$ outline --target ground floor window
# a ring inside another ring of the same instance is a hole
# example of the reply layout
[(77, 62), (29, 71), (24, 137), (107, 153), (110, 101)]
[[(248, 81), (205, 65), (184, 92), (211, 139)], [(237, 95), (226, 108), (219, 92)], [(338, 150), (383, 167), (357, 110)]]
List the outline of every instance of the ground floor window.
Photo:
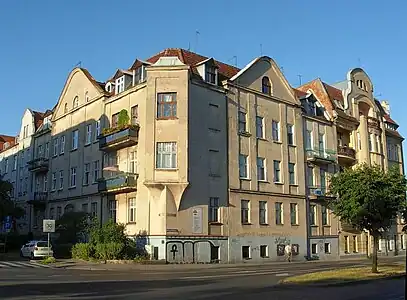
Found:
[(268, 256), (268, 246), (266, 245), (261, 245), (260, 248), (260, 257), (265, 258), (269, 257)]
[(116, 216), (117, 218), (117, 201), (115, 200), (110, 200), (109, 203), (109, 218), (113, 220), (115, 222), (117, 221)]
[(331, 247), (330, 243), (325, 243), (324, 245), (324, 249), (326, 254), (330, 254), (331, 252)]
[(249, 259), (251, 258), (250, 251), (250, 246), (242, 246), (242, 258), (245, 259)]
[(211, 261), (214, 262), (219, 261), (219, 246), (217, 246), (211, 245)]
[(317, 247), (318, 249), (317, 244), (311, 244), (311, 254), (317, 254), (318, 253), (317, 249)]

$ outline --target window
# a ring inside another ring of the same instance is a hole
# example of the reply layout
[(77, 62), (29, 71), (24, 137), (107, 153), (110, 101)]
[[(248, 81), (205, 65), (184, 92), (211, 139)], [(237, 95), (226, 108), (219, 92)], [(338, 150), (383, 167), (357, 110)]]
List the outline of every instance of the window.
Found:
[(59, 189), (62, 190), (63, 188), (64, 179), (63, 170), (60, 170), (59, 173)]
[(68, 105), (69, 104), (65, 103), (64, 108), (64, 113), (67, 113), (68, 111)]
[(295, 203), (290, 203), (290, 213), (291, 225), (298, 225), (298, 205)]
[(136, 106), (131, 107), (131, 124), (134, 125), (138, 124), (139, 123), (138, 116), (138, 105), (134, 105)]
[(260, 245), (260, 257), (265, 258), (269, 257), (268, 256), (268, 246), (266, 245)]
[(90, 101), (90, 99), (88, 91), (86, 91), (85, 94), (85, 101), (88, 102)]
[(205, 81), (206, 81), (213, 84), (217, 84), (216, 80), (217, 78), (217, 73), (216, 66), (210, 65), (206, 65), (205, 68)]
[(131, 151), (129, 154), (129, 173), (133, 174), (137, 174), (137, 151)]
[(134, 197), (132, 197), (128, 199), (128, 222), (134, 223), (135, 221), (136, 223), (136, 198)]
[(318, 251), (317, 244), (313, 243), (312, 245), (311, 243), (311, 254), (315, 254), (314, 255), (318, 253), (317, 249)]
[(116, 94), (118, 94), (124, 91), (125, 77), (126, 76), (123, 76), (117, 79), (116, 80), (115, 84)]
[[(61, 141), (60, 150), (60, 154), (64, 154), (65, 148), (65, 136), (63, 136), (65, 135), (61, 136)], [(55, 152), (54, 155), (56, 155)], [(55, 148), (54, 149), (55, 151)]]
[(240, 154), (239, 157), (239, 177), (242, 178), (248, 178), (248, 156), (246, 155)]
[(344, 236), (344, 251), (345, 253), (349, 253), (349, 238), (348, 236)]
[(306, 141), (305, 139), (306, 146), (306, 150), (312, 150), (313, 148), (312, 135), (312, 131), (308, 130), (306, 132)]
[(16, 155), (14, 155), (14, 165), (13, 169), (16, 170), (17, 168), (18, 160), (18, 156)]
[(73, 101), (73, 109), (78, 107), (79, 105), (79, 97), (77, 96), (76, 95)]
[(70, 170), (70, 187), (75, 187), (76, 185), (76, 169), (77, 171), (76, 167), (72, 167)]
[(244, 224), (248, 224), (250, 220), (250, 201), (248, 200), (241, 200), (241, 223)]
[(325, 153), (325, 135), (323, 134), (319, 134), (318, 137), (318, 149), (320, 153)]
[(316, 222), (316, 212), (317, 208), (316, 205), (310, 205), (310, 212), (309, 212), (310, 214), (309, 219), (310, 217), (310, 221), (309, 221), (311, 226), (315, 226), (317, 225)]
[(368, 141), (369, 145), (368, 143), (370, 153), (372, 151), (373, 151), (372, 135), (369, 135)]
[(9, 172), (8, 171), (8, 159), (5, 159), (5, 173)]
[(79, 132), (78, 130), (74, 130), (72, 133), (72, 150), (74, 150), (78, 149), (79, 136)]
[(264, 138), (264, 132), (263, 127), (264, 119), (262, 117), (256, 116), (256, 137), (259, 138)]
[(43, 146), (41, 145), (39, 145), (37, 149), (37, 157), (39, 158), (43, 157)]
[(257, 160), (257, 179), (260, 181), (265, 181), (266, 179), (265, 161), (265, 159), (263, 158), (258, 157)]
[(116, 222), (117, 210), (117, 201), (115, 200), (110, 200), (109, 203), (109, 218), (113, 220), (115, 222)]
[(51, 190), (54, 191), (56, 190), (57, 179), (56, 178), (56, 172), (53, 172), (52, 175), (52, 179)]
[(250, 250), (250, 246), (242, 246), (242, 258), (245, 259), (250, 259), (251, 255)]
[(277, 160), (275, 160), (273, 161), (274, 173), (274, 182), (280, 183), (282, 182), (280, 166), (281, 162)]
[(267, 201), (259, 201), (259, 223), (262, 224), (266, 224), (268, 223), (267, 218)]
[(353, 252), (356, 253), (358, 252), (358, 248), (357, 237), (356, 235), (353, 235)]
[(90, 170), (90, 163), (86, 163), (84, 166), (84, 172), (83, 185), (87, 185), (89, 184)]
[(53, 152), (53, 156), (57, 156), (58, 154), (58, 138), (55, 138), (53, 141), (53, 146), (54, 150)]
[(326, 192), (326, 170), (322, 168), (320, 168), (320, 181), (321, 187), (321, 191), (324, 195)]
[(314, 185), (314, 168), (310, 166), (307, 166), (307, 183), (309, 187), (313, 187)]
[(290, 163), (288, 164), (289, 178), (289, 184), (292, 185), (296, 184), (295, 171), (295, 163)]
[(87, 124), (86, 127), (86, 139), (85, 144), (87, 145), (91, 143), (92, 139), (92, 126), (91, 124)]
[(101, 126), (100, 121), (101, 120), (97, 120), (95, 124), (95, 141), (97, 140), (101, 132), (100, 128), (101, 130), (100, 124)]
[(114, 128), (118, 126), (119, 113), (116, 113), (112, 115), (111, 128)]
[(378, 153), (380, 153), (380, 145), (379, 147), (380, 143), (380, 137), (377, 135), (375, 135), (375, 151)]
[(159, 169), (175, 169), (177, 166), (177, 146), (176, 142), (157, 142), (157, 147), (156, 168)]
[(49, 158), (49, 143), (48, 141), (45, 145), (45, 158)]
[(267, 78), (266, 76), (262, 78), (262, 93), (269, 95), (271, 95), (271, 83), (268, 77)]
[(209, 222), (219, 222), (219, 198), (217, 197), (210, 197), (209, 206)]
[(157, 118), (160, 119), (175, 118), (177, 115), (177, 94), (175, 93), (158, 93), (157, 98)]
[(272, 123), (272, 135), (273, 141), (280, 141), (280, 123), (277, 121), (273, 120)]
[(60, 218), (62, 214), (62, 207), (57, 207), (57, 219), (61, 219)]
[(276, 225), (282, 225), (283, 223), (283, 203), (279, 202), (276, 202), (275, 205), (276, 221)]
[(331, 252), (331, 247), (330, 243), (324, 243), (324, 251), (326, 254), (330, 254)]
[(92, 202), (91, 205), (91, 215), (92, 217), (96, 217), (97, 215), (97, 202)]
[(325, 226), (329, 224), (328, 221), (328, 212), (326, 206), (322, 206), (321, 208), (322, 224), (323, 225)]
[[(47, 192), (48, 188), (48, 178), (46, 174), (43, 179), (43, 192)], [(21, 179), (20, 182), (21, 184)]]
[(287, 131), (288, 145), (294, 145), (294, 125), (290, 124), (287, 124)]
[(246, 122), (247, 120), (247, 116), (245, 112), (241, 111), (239, 111), (239, 117), (238, 115), (239, 121), (239, 133), (243, 133), (247, 132), (247, 126)]
[(93, 180), (94, 184), (99, 178), (99, 173), (100, 161), (98, 160), (93, 162)]

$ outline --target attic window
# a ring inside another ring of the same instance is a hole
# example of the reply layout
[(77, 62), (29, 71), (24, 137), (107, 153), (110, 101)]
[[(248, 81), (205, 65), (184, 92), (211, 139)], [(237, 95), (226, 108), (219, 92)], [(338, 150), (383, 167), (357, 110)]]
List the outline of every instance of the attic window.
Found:
[(269, 95), (271, 95), (271, 83), (268, 77), (266, 76), (265, 75), (262, 79), (262, 93)]
[(64, 108), (64, 113), (67, 113), (68, 111), (68, 105), (69, 104), (65, 103)]
[(124, 76), (122, 76), (117, 79), (116, 80), (116, 85), (115, 83), (116, 90), (116, 94), (118, 94), (124, 91), (124, 80), (125, 80)]
[(73, 108), (77, 108), (79, 104), (79, 97), (77, 96), (76, 95), (73, 101)]
[(217, 69), (215, 65), (211, 65), (207, 64), (205, 67), (205, 81), (206, 81), (213, 84), (217, 84)]

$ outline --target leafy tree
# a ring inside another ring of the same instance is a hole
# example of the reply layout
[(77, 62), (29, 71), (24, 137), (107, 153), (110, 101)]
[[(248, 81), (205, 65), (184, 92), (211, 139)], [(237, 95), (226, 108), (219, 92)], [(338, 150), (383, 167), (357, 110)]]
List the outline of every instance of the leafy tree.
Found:
[(329, 208), (343, 221), (361, 230), (367, 229), (373, 237), (374, 242), (372, 260), (372, 272), (377, 274), (377, 260), (378, 242), (381, 232), (387, 230), (391, 226), (392, 222), (402, 210), (404, 206), (406, 197), (406, 179), (397, 168), (393, 168), (386, 172), (377, 166), (370, 166), (363, 164), (353, 169), (347, 169), (343, 172), (334, 175), (331, 179), (330, 186), (330, 191), (338, 198), (327, 201)]
[(130, 120), (128, 113), (126, 109), (122, 109), (119, 113), (118, 118), (118, 126), (120, 127), (124, 127), (128, 125)]
[(56, 232), (60, 234), (58, 239), (58, 243), (65, 244), (75, 244), (84, 237), (87, 232), (89, 224), (89, 217), (87, 213), (83, 212), (76, 212), (73, 211), (64, 213), (60, 219), (56, 221)]
[(6, 216), (10, 216), (13, 218), (19, 218), (23, 216), (24, 216), (25, 211), (20, 207), (14, 205), (16, 204), (11, 200), (10, 196), (13, 189), (13, 185), (8, 181), (3, 180), (0, 176), (0, 226)]

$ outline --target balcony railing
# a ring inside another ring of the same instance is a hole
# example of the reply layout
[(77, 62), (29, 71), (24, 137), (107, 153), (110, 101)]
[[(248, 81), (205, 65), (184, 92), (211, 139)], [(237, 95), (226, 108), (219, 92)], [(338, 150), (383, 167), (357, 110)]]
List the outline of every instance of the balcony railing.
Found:
[[(138, 133), (139, 129), (138, 125), (132, 125), (122, 129), (108, 129), (107, 132), (102, 135), (99, 139), (99, 149), (103, 151), (109, 151), (116, 150), (128, 147), (134, 145), (138, 143)], [(110, 133), (109, 130), (113, 130)]]
[(98, 190), (99, 192), (110, 193), (119, 193), (132, 191), (137, 189), (137, 180), (138, 176), (137, 174), (123, 173), (109, 178), (103, 178), (99, 180), (98, 185)]
[(34, 201), (38, 201), (45, 202), (47, 200), (48, 194), (47, 192), (34, 192)]
[(44, 157), (39, 157), (28, 162), (28, 170), (34, 172), (44, 172), (48, 171), (49, 165), (49, 159)]
[(336, 154), (334, 151), (327, 149), (323, 150), (319, 150), (307, 149), (306, 152), (306, 156), (308, 161), (321, 162), (329, 163), (337, 161), (336, 160)]
[(355, 160), (356, 158), (356, 150), (350, 147), (346, 146), (338, 146), (337, 150), (338, 156), (338, 157), (343, 158), (352, 159), (350, 160)]
[(328, 186), (323, 186), (319, 185), (321, 186), (314, 186), (308, 187), (308, 193), (310, 197), (311, 198), (315, 198), (313, 199), (324, 197), (332, 197), (332, 195), (329, 191), (327, 187)]
[(373, 117), (369, 117), (368, 115), (367, 120), (368, 127), (379, 129), (380, 129), (380, 121), (377, 119)]

